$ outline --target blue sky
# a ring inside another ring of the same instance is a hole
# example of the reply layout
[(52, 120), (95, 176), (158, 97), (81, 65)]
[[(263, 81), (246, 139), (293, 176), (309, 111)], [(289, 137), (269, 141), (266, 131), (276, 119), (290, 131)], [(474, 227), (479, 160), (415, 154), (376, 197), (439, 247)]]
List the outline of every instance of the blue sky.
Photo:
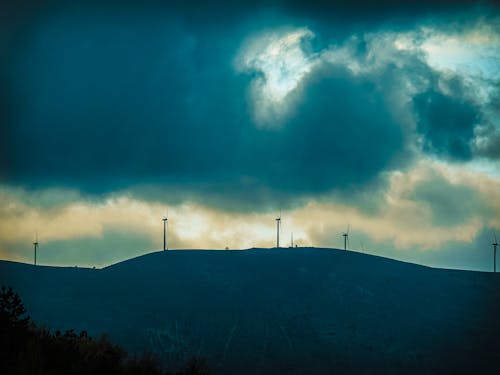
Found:
[(274, 245), (275, 217), (281, 208), (283, 219), (282, 237), (288, 242), (292, 232), (298, 245), (342, 247), (342, 232), (351, 225), (351, 247), (376, 254), (443, 267), (490, 270), (493, 234), (500, 229), (500, 85), (500, 13), (490, 2), (409, 2), (398, 5), (357, 1), (346, 4), (286, 1), (236, 5), (225, 2), (169, 4), (158, 1), (132, 2), (49, 2), (44, 5), (28, 1), (6, 5), (0, 33), (0, 120), (3, 125), (0, 143), (0, 258), (31, 262), (33, 237), (39, 236), (41, 264), (104, 265), (162, 247), (162, 216), (169, 212), (169, 243), (171, 248), (242, 248)]

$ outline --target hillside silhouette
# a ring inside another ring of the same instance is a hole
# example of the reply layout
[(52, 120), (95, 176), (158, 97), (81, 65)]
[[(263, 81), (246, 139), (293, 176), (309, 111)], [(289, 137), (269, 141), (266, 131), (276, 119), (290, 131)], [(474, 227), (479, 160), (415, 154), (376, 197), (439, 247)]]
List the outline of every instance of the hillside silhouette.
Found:
[(92, 335), (105, 334), (132, 353), (153, 352), (166, 369), (178, 369), (193, 356), (204, 357), (213, 374), (297, 374), (366, 373), (440, 373), (484, 371), (499, 359), (500, 311), (500, 278), (497, 274), (431, 268), (355, 252), (331, 249), (296, 248), (292, 249), (254, 249), (242, 251), (213, 251), (201, 250), (156, 252), (99, 269), (34, 266), (6, 261), (0, 262), (0, 284), (13, 286), (22, 297), (33, 320), (54, 330), (86, 330)]

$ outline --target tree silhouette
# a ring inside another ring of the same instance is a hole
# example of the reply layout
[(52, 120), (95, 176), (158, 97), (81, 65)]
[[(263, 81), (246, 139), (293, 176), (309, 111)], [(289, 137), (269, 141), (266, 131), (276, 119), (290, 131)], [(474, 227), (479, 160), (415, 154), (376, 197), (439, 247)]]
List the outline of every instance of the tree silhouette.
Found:
[[(119, 346), (111, 342), (106, 336), (102, 335), (96, 339), (88, 335), (86, 331), (78, 333), (71, 329), (63, 333), (59, 331), (52, 333), (48, 329), (37, 327), (30, 319), (19, 295), (10, 288), (2, 287), (0, 291), (0, 374), (17, 374), (86, 375), (103, 373), (109, 375), (170, 375), (159, 366), (157, 359), (150, 354), (137, 358), (129, 358), (124, 350)], [(208, 375), (208, 369), (203, 359), (195, 357), (176, 375)]]
[(30, 321), (30, 317), (26, 315), (26, 311), (19, 295), (15, 293), (11, 287), (7, 288), (3, 285), (0, 291), (0, 318), (2, 323), (2, 327), (6, 326), (15, 329), (27, 329)]
[(17, 356), (23, 349), (30, 335), (30, 319), (18, 294), (13, 291), (11, 287), (7, 288), (3, 286), (0, 290), (0, 353), (1, 369), (2, 367), (7, 371), (0, 371), (3, 373), (9, 373), (15, 365)]

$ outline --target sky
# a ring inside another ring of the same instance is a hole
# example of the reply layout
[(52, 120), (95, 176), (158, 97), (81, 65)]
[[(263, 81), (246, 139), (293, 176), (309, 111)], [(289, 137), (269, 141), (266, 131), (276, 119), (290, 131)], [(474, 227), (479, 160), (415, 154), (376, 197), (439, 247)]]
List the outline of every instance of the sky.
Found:
[(437, 267), (492, 271), (494, 233), (500, 238), (500, 8), (491, 1), (411, 1), (395, 4), (391, 1), (258, 1), (250, 3), (182, 1), (48, 1), (20, 0), (0, 4), (0, 259), (33, 262), (33, 240), (39, 240), (38, 263), (49, 265), (102, 266), (163, 248), (163, 215), (168, 215), (168, 246), (173, 249), (239, 249), (276, 246), (276, 216), (282, 215), (281, 244), (289, 247), (292, 235), (297, 246), (343, 248), (343, 234), (349, 226), (349, 249)]

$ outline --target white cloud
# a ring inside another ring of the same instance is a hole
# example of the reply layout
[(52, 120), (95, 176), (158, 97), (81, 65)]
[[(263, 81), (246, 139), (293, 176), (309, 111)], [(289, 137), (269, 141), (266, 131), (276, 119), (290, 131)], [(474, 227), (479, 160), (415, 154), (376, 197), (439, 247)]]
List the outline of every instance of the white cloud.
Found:
[(274, 127), (280, 124), (290, 113), (291, 108), (290, 95), (300, 84), (305, 77), (313, 68), (317, 61), (317, 56), (305, 50), (304, 46), (314, 35), (308, 28), (299, 28), (297, 29), (283, 29), (267, 31), (251, 38), (245, 42), (236, 60), (236, 70), (243, 72), (256, 72), (258, 76), (253, 79), (250, 95), (253, 101), (254, 120), (259, 126)]
[(428, 36), (421, 43), (419, 47), (426, 52), (428, 62), (430, 66), (440, 70), (450, 70), (468, 76), (484, 77), (488, 79), (500, 79), (500, 25), (496, 25), (496, 31), (494, 25), (480, 22), (465, 30), (461, 31), (436, 33), (435, 30), (425, 28), (420, 31)]
[[(423, 144), (415, 132), (417, 117), (413, 104), (413, 97), (429, 90), (439, 90), (444, 96), (458, 97), (473, 104), (480, 112), (471, 142), (476, 155), (495, 155), (496, 140), (500, 139), (500, 115), (497, 106), (500, 95), (498, 84), (500, 77), (500, 27), (498, 21), (479, 19), (462, 27), (452, 24), (435, 25), (423, 23), (412, 30), (403, 32), (383, 31), (353, 36), (341, 44), (333, 44), (315, 53), (310, 52), (309, 40), (316, 35), (307, 28), (268, 30), (249, 38), (243, 45), (236, 59), (237, 71), (256, 74), (252, 81), (250, 89), (250, 101), (256, 125), (262, 127), (274, 127), (282, 125), (300, 108), (300, 88), (307, 83), (308, 76), (320, 67), (341, 67), (354, 77), (360, 77), (374, 83), (387, 102), (387, 108), (401, 125), (410, 141), (408, 146), (418, 152)], [(457, 93), (457, 79), (463, 87)]]

